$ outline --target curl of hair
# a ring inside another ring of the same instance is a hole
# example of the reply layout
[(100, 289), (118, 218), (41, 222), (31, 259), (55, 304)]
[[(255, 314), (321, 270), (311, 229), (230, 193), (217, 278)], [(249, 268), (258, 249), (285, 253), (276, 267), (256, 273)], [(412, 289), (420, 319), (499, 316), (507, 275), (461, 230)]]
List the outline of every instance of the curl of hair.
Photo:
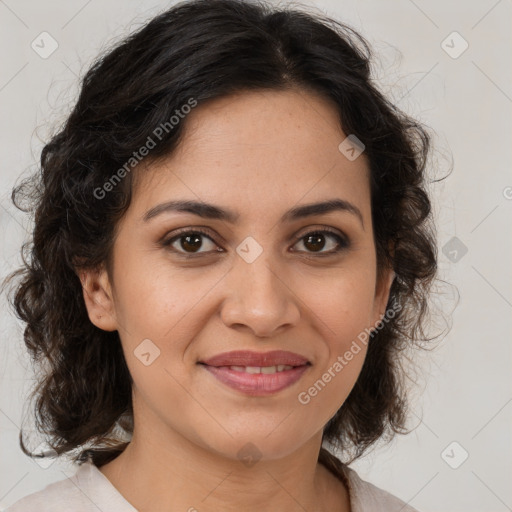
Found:
[[(422, 342), (429, 290), (436, 273), (435, 241), (425, 175), (431, 140), (426, 129), (399, 110), (376, 89), (370, 77), (370, 49), (366, 41), (350, 27), (324, 16), (293, 9), (278, 9), (263, 3), (234, 0), (196, 0), (178, 4), (156, 17), (97, 59), (82, 80), (79, 96), (67, 120), (41, 151), (40, 172), (13, 189), (12, 199), (17, 208), (34, 213), (35, 225), (32, 240), (22, 248), (23, 265), (5, 280), (18, 279), (12, 303), (17, 315), (25, 322), (24, 341), (33, 361), (42, 367), (34, 393), (37, 429), (48, 436), (50, 446), (60, 455), (79, 450), (74, 460), (79, 464), (89, 458), (99, 467), (116, 457), (128, 444), (121, 434), (133, 433), (132, 381), (124, 358), (118, 333), (102, 331), (89, 321), (78, 271), (105, 265), (111, 274), (111, 256), (118, 222), (130, 204), (134, 176), (130, 173), (99, 199), (97, 191), (144, 145), (153, 132), (193, 98), (200, 106), (209, 100), (251, 90), (293, 90), (321, 94), (337, 109), (343, 133), (356, 135), (364, 144), (371, 173), (372, 214), (378, 271), (390, 266), (396, 274), (387, 305), (400, 304), (396, 315), (371, 335), (363, 368), (352, 392), (324, 429), (324, 438), (347, 454), (354, 451), (353, 461), (379, 439), (404, 431), (407, 403), (399, 354), (406, 348)], [(153, 159), (167, 156), (176, 148), (186, 123), (186, 118), (163, 135), (150, 155)], [(33, 455), (25, 446), (20, 431), (20, 445), (25, 454)], [(30, 205), (26, 209), (18, 204), (21, 197)]]

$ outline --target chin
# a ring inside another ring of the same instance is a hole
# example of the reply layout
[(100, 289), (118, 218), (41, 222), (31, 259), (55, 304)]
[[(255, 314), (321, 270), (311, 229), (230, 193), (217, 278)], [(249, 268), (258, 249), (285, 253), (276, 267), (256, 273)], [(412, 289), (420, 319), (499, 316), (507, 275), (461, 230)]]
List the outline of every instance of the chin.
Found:
[(269, 435), (270, 430), (258, 431), (254, 430), (242, 432), (235, 434), (231, 437), (227, 435), (213, 444), (211, 438), (207, 444), (209, 449), (226, 458), (233, 460), (237, 460), (249, 467), (260, 461), (270, 461), (285, 458), (300, 449), (309, 440), (304, 437), (303, 432), (294, 436), (288, 431), (283, 429), (280, 433), (274, 426), (274, 432)]

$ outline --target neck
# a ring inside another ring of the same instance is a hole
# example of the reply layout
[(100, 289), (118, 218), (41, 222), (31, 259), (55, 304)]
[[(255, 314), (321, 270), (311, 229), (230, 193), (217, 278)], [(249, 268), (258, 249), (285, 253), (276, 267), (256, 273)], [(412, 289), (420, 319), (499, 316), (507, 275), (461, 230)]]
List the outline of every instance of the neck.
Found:
[(143, 427), (138, 429), (136, 424), (132, 440), (123, 453), (114, 460), (99, 469), (116, 488), (139, 512), (210, 511), (243, 511), (279, 510), (283, 512), (303, 512), (307, 510), (330, 511), (335, 510), (350, 512), (348, 493), (343, 483), (317, 461), (321, 443), (321, 432), (296, 451), (280, 459), (244, 463), (225, 457), (193, 443), (176, 432), (166, 431), (165, 437), (152, 430), (145, 432)]

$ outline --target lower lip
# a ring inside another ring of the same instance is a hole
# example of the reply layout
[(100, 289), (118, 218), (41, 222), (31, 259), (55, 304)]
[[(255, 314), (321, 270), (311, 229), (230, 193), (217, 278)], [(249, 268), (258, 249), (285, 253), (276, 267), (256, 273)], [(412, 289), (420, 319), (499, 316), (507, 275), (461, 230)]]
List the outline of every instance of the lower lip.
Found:
[(201, 365), (206, 369), (214, 376), (223, 383), (232, 388), (251, 396), (267, 396), (273, 394), (290, 386), (297, 382), (309, 367), (309, 365), (305, 365), (282, 371), (271, 374), (253, 374), (232, 370), (226, 366), (217, 367), (205, 365)]

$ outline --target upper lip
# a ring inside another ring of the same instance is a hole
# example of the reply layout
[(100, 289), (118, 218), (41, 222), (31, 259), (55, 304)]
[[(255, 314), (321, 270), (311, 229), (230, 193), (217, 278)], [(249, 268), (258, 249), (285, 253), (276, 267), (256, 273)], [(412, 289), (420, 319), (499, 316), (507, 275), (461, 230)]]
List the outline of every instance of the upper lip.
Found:
[(309, 363), (308, 359), (298, 354), (287, 351), (276, 350), (262, 353), (251, 351), (234, 351), (222, 353), (200, 362), (207, 365), (216, 367), (225, 366), (243, 366), (266, 367), (281, 365), (297, 366), (301, 366)]

